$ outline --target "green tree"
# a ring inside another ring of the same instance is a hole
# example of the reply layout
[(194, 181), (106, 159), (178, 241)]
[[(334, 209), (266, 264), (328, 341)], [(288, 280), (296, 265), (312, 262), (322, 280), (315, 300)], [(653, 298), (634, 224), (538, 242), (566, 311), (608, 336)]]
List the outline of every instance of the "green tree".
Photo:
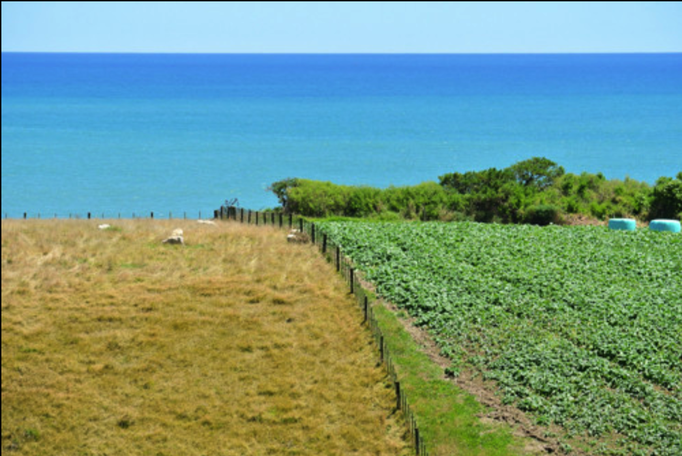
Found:
[(682, 217), (682, 172), (679, 172), (676, 179), (665, 177), (659, 178), (653, 190), (653, 195), (650, 208), (649, 219), (662, 218), (668, 218), (670, 219)]
[(516, 163), (509, 168), (513, 173), (516, 180), (525, 187), (534, 187), (540, 190), (543, 190), (553, 185), (554, 181), (565, 173), (565, 169), (556, 163), (544, 157), (533, 157), (533, 158)]
[(509, 182), (514, 180), (514, 176), (510, 169), (505, 169), (499, 170), (495, 168), (491, 168), (481, 171), (470, 171), (463, 174), (456, 172), (443, 175), (439, 177), (440, 185), (449, 190), (453, 190), (463, 194), (472, 194), (491, 189), (499, 189)]
[(275, 182), (268, 187), (268, 191), (270, 191), (274, 193), (283, 209), (283, 210), (288, 211), (288, 194), (290, 189), (299, 185), (299, 179), (295, 178), (288, 178)]

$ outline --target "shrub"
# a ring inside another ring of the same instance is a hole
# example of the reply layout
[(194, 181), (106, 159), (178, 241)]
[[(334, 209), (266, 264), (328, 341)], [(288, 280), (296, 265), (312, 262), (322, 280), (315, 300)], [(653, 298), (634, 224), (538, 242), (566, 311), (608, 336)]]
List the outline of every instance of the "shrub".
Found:
[(654, 189), (647, 184), (626, 177), (624, 181), (607, 179), (600, 173), (565, 174), (562, 167), (547, 158), (534, 157), (503, 169), (490, 168), (482, 171), (455, 172), (439, 176), (440, 183), (426, 182), (416, 185), (381, 189), (365, 186), (345, 186), (303, 179), (287, 179), (274, 183), (270, 188), (277, 196), (285, 211), (312, 217), (340, 216), (374, 218), (389, 211), (388, 219), (398, 214), (401, 218), (411, 220), (444, 220), (463, 219), (487, 222), (547, 224), (560, 222), (562, 214), (573, 214), (601, 219), (616, 216), (635, 216), (643, 218), (678, 218), (682, 212), (682, 171), (674, 178), (660, 178)]
[(347, 204), (348, 196), (349, 192), (348, 187), (340, 186), (327, 182), (298, 179), (297, 186), (289, 188), (287, 192), (287, 205), (286, 210), (292, 213), (296, 213), (313, 217), (325, 217), (329, 215), (346, 215), (344, 211)]
[(665, 177), (660, 178), (654, 187), (649, 215), (649, 219), (664, 218), (679, 218), (682, 213), (682, 172), (678, 174), (676, 179)]
[(353, 187), (350, 189), (348, 198), (347, 205), (344, 211), (346, 216), (355, 217), (366, 217), (376, 213), (380, 206), (379, 201), (381, 192), (379, 189), (366, 186), (362, 186), (360, 187)]
[(543, 226), (551, 224), (556, 224), (560, 223), (560, 209), (553, 205), (548, 205), (542, 204), (529, 207), (524, 214), (524, 222), (526, 223)]

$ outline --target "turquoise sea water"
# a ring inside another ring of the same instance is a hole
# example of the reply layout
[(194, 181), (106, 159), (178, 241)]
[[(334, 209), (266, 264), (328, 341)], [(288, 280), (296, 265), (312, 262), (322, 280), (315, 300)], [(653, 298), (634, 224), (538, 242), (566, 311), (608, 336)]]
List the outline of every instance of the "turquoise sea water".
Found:
[(327, 180), (342, 184), (366, 184), (380, 187), (416, 184), (449, 172), (501, 168), (533, 156), (545, 156), (564, 166), (568, 172), (603, 172), (607, 178), (631, 178), (654, 183), (659, 176), (673, 176), (682, 169), (682, 54), (532, 55), (291, 55), (47, 54), (2, 53), (2, 216), (87, 214), (128, 217), (154, 211), (156, 217), (209, 214), (227, 199), (238, 198), (242, 207), (258, 209), (278, 204), (267, 188), (272, 182), (291, 176)]

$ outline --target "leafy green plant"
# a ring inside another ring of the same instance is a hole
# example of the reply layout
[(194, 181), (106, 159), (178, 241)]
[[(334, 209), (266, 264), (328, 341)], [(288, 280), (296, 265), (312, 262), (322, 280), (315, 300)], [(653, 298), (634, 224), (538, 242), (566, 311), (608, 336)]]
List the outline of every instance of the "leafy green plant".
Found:
[(598, 437), (614, 434), (625, 436), (622, 448), (629, 452), (670, 456), (681, 454), (682, 428), (682, 282), (679, 278), (682, 267), (682, 239), (678, 236), (659, 236), (645, 229), (625, 235), (598, 227), (548, 227), (470, 223), (391, 224), (350, 222), (324, 223), (320, 226), (377, 288), (377, 292), (414, 318), (417, 324), (428, 328), (440, 345), (442, 353), (452, 356), (455, 370), (465, 364), (496, 383), (506, 401), (535, 416), (538, 422), (559, 424), (569, 432)]
[(524, 222), (531, 224), (544, 226), (546, 225), (559, 223), (560, 219), (560, 209), (555, 205), (541, 205), (531, 206), (526, 212), (524, 216)]

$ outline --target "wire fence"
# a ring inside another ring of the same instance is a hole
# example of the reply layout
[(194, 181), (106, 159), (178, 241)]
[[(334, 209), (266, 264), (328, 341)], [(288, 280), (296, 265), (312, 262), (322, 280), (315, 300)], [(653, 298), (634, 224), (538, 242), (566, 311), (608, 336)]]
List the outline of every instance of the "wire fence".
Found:
[[(301, 216), (273, 211), (254, 211), (232, 206), (223, 206), (213, 212), (213, 218), (219, 220), (231, 220), (250, 225), (272, 226), (291, 230), (295, 229), (308, 236), (311, 243), (318, 247), (327, 260), (335, 264), (337, 272), (343, 276), (349, 287), (349, 293), (354, 296), (364, 315), (363, 322), (369, 329), (377, 345), (381, 362), (385, 367), (396, 394), (396, 410), (403, 413), (416, 454), (420, 456), (428, 456), (429, 452), (419, 429), (417, 418), (401, 385), (389, 344), (384, 335), (374, 311), (375, 301), (369, 298), (374, 295), (362, 285), (359, 274), (354, 268), (350, 259), (342, 253), (341, 246), (333, 243), (326, 233), (322, 232), (314, 223)], [(71, 213), (67, 216), (55, 214), (29, 213), (24, 211), (22, 219), (113, 219), (129, 218), (120, 213), (112, 214), (88, 212), (79, 214)], [(188, 212), (175, 215), (171, 212), (163, 213), (150, 211), (143, 213), (131, 213), (131, 219), (188, 219)], [(198, 219), (202, 220), (202, 212), (198, 210)], [(5, 213), (5, 219), (9, 218)]]
[(429, 452), (425, 441), (421, 434), (417, 419), (406, 393), (401, 387), (401, 383), (391, 351), (390, 345), (384, 335), (374, 311), (375, 301), (369, 299), (374, 294), (362, 285), (361, 277), (355, 269), (351, 260), (342, 253), (341, 246), (332, 242), (327, 234), (323, 232), (313, 223), (300, 216), (271, 211), (263, 212), (247, 210), (242, 208), (224, 206), (214, 212), (214, 218), (221, 220), (231, 220), (241, 223), (259, 226), (271, 226), (291, 230), (295, 229), (307, 235), (311, 243), (317, 247), (326, 259), (334, 264), (338, 273), (342, 275), (348, 285), (348, 291), (355, 297), (357, 304), (361, 307), (364, 317), (362, 323), (367, 325), (377, 345), (381, 362), (385, 367), (396, 394), (396, 410), (402, 412), (406, 421), (411, 442), (417, 455), (422, 456), (428, 456)]
[[(46, 213), (36, 212), (32, 213), (28, 212), (24, 212), (19, 218), (24, 220), (29, 219), (73, 219), (78, 220), (89, 219), (166, 219), (170, 220), (175, 219), (194, 219), (194, 216), (198, 214), (197, 219), (202, 219), (202, 211), (194, 212), (175, 212), (170, 211), (166, 212), (144, 211), (146, 212), (138, 212), (126, 213), (118, 212), (114, 213), (98, 212), (68, 213), (69, 214)], [(3, 217), (6, 219), (17, 217), (9, 217), (6, 212)]]

